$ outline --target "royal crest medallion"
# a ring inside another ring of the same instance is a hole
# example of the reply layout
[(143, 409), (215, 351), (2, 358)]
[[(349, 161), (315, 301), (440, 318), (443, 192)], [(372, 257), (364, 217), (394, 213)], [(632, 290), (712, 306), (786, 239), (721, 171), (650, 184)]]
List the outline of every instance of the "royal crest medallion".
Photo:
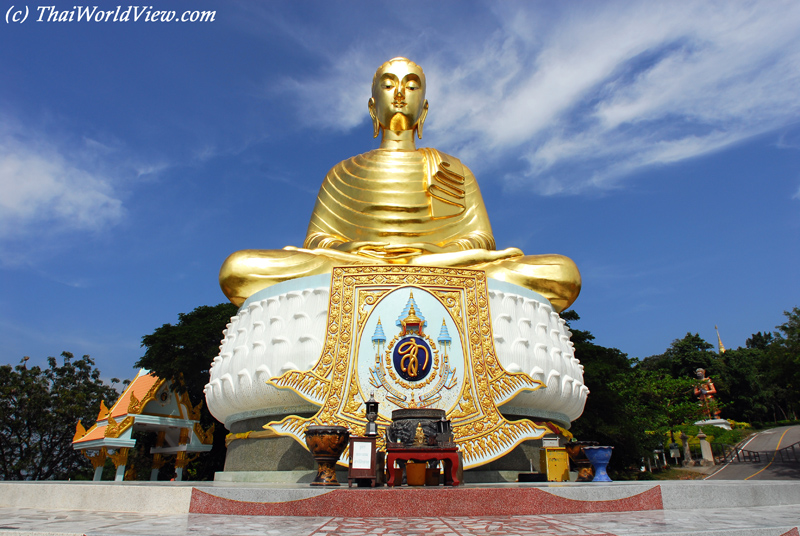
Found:
[[(423, 406), (444, 409), (454, 403), (457, 392), (452, 390), (460, 383), (457, 372), (463, 369), (463, 350), (459, 339), (453, 352), (450, 331), (461, 332), (455, 320), (447, 309), (433, 293), (418, 287), (401, 287), (386, 295), (375, 307), (365, 326), (364, 333), (372, 333), (371, 337), (360, 336), (359, 356), (374, 354), (374, 363), (359, 363), (359, 376), (366, 376), (373, 391), (384, 394), (383, 399), (397, 407)], [(427, 333), (428, 323), (424, 309), (436, 314), (437, 321), (441, 317), (439, 333), (435, 340)], [(381, 319), (390, 317), (396, 333), (388, 340)], [(450, 359), (451, 353), (461, 364), (452, 365)]]

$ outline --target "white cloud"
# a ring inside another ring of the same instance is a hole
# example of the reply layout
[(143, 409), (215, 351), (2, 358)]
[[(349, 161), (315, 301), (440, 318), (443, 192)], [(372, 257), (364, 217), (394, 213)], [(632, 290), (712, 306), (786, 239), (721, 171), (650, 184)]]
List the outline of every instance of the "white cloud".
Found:
[[(285, 79), (279, 83), (279, 90), (294, 97), (298, 103), (299, 116), (305, 125), (316, 128), (350, 129), (362, 123), (367, 115), (369, 90), (373, 75), (377, 66), (366, 51), (352, 48), (329, 63), (329, 67), (319, 76), (307, 80)], [(367, 89), (363, 91), (352, 91), (355, 87)]]
[(124, 213), (122, 202), (110, 177), (102, 172), (95, 161), (112, 149), (92, 140), (84, 140), (80, 147), (70, 150), (48, 143), (42, 133), (17, 129), (13, 132), (7, 127), (0, 135), (0, 195), (0, 240), (20, 240), (33, 235), (50, 237), (72, 231), (98, 231), (118, 222)]
[[(654, 164), (671, 163), (719, 150), (752, 136), (781, 127), (800, 118), (800, 10), (798, 4), (725, 4), (693, 4), (659, 9), (656, 4), (634, 7), (606, 4), (607, 12), (571, 17), (568, 27), (554, 29), (540, 51), (528, 51), (529, 72), (508, 88), (502, 102), (487, 103), (462, 140), (507, 154), (520, 150), (530, 165), (523, 177), (516, 177), (514, 183), (531, 185), (543, 194), (613, 186), (618, 178)], [(592, 173), (568, 173), (576, 168), (593, 169)]]
[(618, 186), (621, 178), (648, 166), (671, 163), (721, 150), (741, 141), (800, 121), (800, 3), (792, 1), (646, 2), (492, 3), (490, 16), (478, 9), (480, 22), (451, 4), (441, 4), (424, 19), (393, 19), (392, 39), (379, 39), (380, 29), (351, 36), (352, 43), (368, 42), (372, 46), (357, 48), (349, 42), (337, 47), (328, 42), (316, 54), (329, 59), (331, 67), (316, 77), (299, 80), (292, 88), (308, 115), (328, 127), (346, 129), (367, 120), (363, 92), (354, 91), (356, 81), (369, 80), (378, 64), (388, 58), (387, 50), (410, 51), (427, 72), (431, 108), (424, 140), (460, 156), (471, 165), (521, 159), (526, 167), (507, 179), (512, 184), (546, 193), (573, 192)]

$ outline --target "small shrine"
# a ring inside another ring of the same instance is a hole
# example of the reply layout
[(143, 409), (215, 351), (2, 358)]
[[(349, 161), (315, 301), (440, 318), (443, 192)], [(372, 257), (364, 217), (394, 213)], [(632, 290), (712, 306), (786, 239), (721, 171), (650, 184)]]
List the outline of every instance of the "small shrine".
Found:
[(72, 442), (74, 449), (79, 450), (90, 460), (94, 469), (94, 480), (101, 480), (103, 468), (107, 458), (112, 460), (116, 469), (115, 481), (121, 481), (133, 476), (125, 473), (129, 454), (137, 442), (133, 434), (140, 431), (157, 434), (156, 445), (150, 452), (153, 456), (150, 480), (157, 480), (159, 469), (173, 457), (176, 470), (175, 480), (182, 480), (184, 468), (201, 453), (209, 451), (212, 447), (214, 425), (205, 431), (199, 424), (201, 403), (193, 407), (186, 393), (179, 395), (170, 389), (171, 383), (141, 369), (109, 410), (101, 401), (97, 422), (87, 430), (79, 420), (76, 426), (76, 432)]

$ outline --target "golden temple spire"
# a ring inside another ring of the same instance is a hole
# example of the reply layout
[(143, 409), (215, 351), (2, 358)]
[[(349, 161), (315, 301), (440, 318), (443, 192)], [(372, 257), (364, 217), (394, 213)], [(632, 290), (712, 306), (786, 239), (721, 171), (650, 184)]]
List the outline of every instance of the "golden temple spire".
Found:
[(726, 350), (722, 342), (719, 333), (718, 328), (715, 324), (715, 328), (718, 339), (718, 349), (720, 354), (725, 354)]

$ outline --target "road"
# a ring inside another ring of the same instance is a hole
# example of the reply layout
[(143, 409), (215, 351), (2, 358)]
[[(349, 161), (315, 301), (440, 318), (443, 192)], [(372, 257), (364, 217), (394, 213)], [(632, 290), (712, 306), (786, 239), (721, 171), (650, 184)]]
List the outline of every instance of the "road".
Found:
[[(800, 442), (800, 426), (795, 425), (771, 429), (759, 433), (751, 438), (742, 448), (748, 450), (761, 452), (761, 463), (739, 462), (730, 463), (711, 475), (706, 479), (721, 480), (789, 480), (800, 479), (800, 462), (785, 462), (781, 463), (779, 458), (774, 457), (773, 453), (777, 450)], [(795, 446), (797, 454), (800, 458), (800, 446)]]

